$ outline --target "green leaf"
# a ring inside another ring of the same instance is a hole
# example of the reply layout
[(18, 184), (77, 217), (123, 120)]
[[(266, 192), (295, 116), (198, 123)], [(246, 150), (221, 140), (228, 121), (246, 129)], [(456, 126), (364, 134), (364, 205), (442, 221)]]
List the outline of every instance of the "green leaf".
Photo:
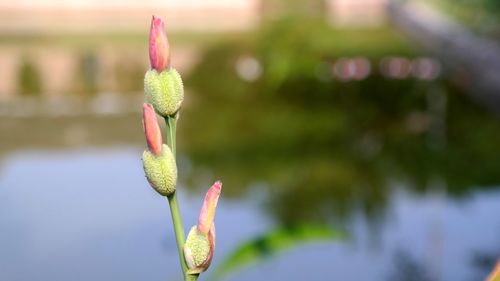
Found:
[(263, 235), (250, 240), (243, 243), (230, 254), (216, 269), (211, 279), (214, 280), (219, 280), (231, 273), (237, 270), (266, 258), (272, 257), (286, 250), (289, 250), (306, 243), (325, 241), (343, 240), (346, 235), (332, 228), (320, 225), (300, 225), (298, 226), (282, 228), (273, 230)]

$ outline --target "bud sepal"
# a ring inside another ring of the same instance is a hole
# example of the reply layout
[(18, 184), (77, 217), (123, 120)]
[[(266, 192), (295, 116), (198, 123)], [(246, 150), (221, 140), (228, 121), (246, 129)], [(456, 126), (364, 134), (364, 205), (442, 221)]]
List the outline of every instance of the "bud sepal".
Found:
[(159, 72), (153, 69), (146, 72), (144, 80), (144, 89), (147, 102), (152, 104), (156, 112), (163, 117), (171, 116), (178, 112), (184, 99), (184, 89), (182, 79), (179, 73), (173, 68)]
[(187, 237), (184, 247), (184, 251), (185, 259), (189, 269), (187, 272), (189, 274), (198, 274), (207, 270), (211, 263), (213, 257), (215, 246), (215, 227), (213, 224), (208, 233), (204, 233), (199, 231), (197, 226), (193, 226), (190, 231)]
[(144, 102), (143, 107), (143, 124), (144, 132), (146, 139), (148, 150), (155, 155), (161, 154), (163, 143), (161, 132), (160, 128), (157, 121), (156, 114), (152, 105)]
[(145, 150), (142, 157), (144, 172), (145, 170), (146, 177), (151, 186), (160, 194), (164, 196), (172, 195), (175, 191), (177, 179), (177, 169), (175, 159), (169, 147), (163, 144), (163, 146), (160, 154), (156, 155), (149, 150)]

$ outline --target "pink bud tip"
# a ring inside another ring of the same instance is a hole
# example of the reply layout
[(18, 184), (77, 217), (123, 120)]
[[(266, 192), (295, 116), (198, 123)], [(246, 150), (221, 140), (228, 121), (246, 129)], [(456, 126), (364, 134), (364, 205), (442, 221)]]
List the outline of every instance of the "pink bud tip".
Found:
[(143, 126), (146, 138), (148, 148), (153, 154), (158, 155), (160, 154), (163, 146), (161, 132), (157, 121), (156, 114), (151, 104), (145, 103), (143, 105)]
[(161, 18), (153, 16), (151, 22), (149, 42), (149, 52), (151, 68), (156, 70), (160, 72), (170, 67), (170, 50), (168, 41), (164, 27), (164, 23)]
[(222, 186), (222, 182), (217, 181), (211, 187), (206, 194), (201, 211), (199, 217), (197, 226), (199, 231), (203, 233), (208, 234), (213, 223), (215, 215), (215, 210), (217, 205), (218, 199), (221, 193)]

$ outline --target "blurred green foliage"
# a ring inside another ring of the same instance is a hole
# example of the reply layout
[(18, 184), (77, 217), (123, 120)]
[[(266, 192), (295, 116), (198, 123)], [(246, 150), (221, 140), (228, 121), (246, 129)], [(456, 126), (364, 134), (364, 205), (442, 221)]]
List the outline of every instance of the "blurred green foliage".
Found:
[(19, 92), (23, 95), (35, 95), (41, 93), (41, 82), (40, 75), (37, 68), (35, 66), (29, 59), (25, 58), (22, 61), (19, 71)]
[[(205, 51), (203, 61), (185, 83), (204, 92), (222, 97), (226, 95), (233, 97), (247, 93), (278, 94), (293, 95), (307, 90), (310, 95), (329, 95), (330, 89), (319, 82), (317, 76), (323, 62), (329, 62), (342, 56), (350, 56), (363, 55), (372, 59), (396, 53), (402, 55), (411, 55), (415, 53), (409, 48), (409, 44), (401, 39), (400, 35), (389, 29), (363, 29), (357, 30), (333, 29), (321, 20), (313, 18), (306, 21), (301, 21), (296, 18), (285, 18), (279, 21), (267, 23), (258, 31), (245, 37), (226, 41)], [(259, 60), (263, 67), (262, 79), (253, 84), (249, 84), (239, 78), (235, 70), (235, 66), (239, 59), (246, 56), (251, 56)], [(288, 86), (297, 87), (303, 87), (302, 91), (298, 89), (291, 91), (286, 90)], [(224, 81), (224, 83), (214, 83), (214, 81)]]
[(120, 77), (120, 82), (117, 86), (117, 90), (121, 93), (134, 93), (141, 92), (145, 86), (143, 86), (144, 80), (144, 66), (139, 61), (130, 60), (126, 61), (122, 61), (118, 62), (115, 68), (116, 73), (117, 77)]
[(477, 32), (493, 38), (500, 39), (500, 1), (496, 0), (425, 0), (446, 15), (451, 16), (455, 19), (471, 28)]
[(487, 13), (492, 16), (498, 16), (500, 12), (500, 2), (497, 0), (456, 0), (452, 2), (456, 5), (460, 5), (468, 8), (471, 9), (476, 12), (483, 12)]
[(78, 75), (76, 75), (75, 80), (72, 84), (72, 92), (81, 95), (93, 95), (97, 94), (98, 90), (98, 76), (99, 70), (98, 63), (99, 65), (98, 59), (94, 51), (88, 50), (79, 55), (77, 70)]
[[(185, 81), (193, 92), (190, 105), (184, 109), (180, 143), (189, 147), (189, 155), (199, 170), (208, 167), (231, 188), (226, 190), (226, 196), (238, 196), (254, 190), (261, 182), (269, 185), (270, 198), (267, 207), (278, 220), (286, 225), (304, 222), (333, 223), (350, 217), (354, 210), (360, 210), (375, 221), (383, 215), (394, 186), (404, 185), (419, 193), (438, 187), (457, 197), (461, 197), (478, 188), (493, 188), (500, 183), (500, 155), (495, 147), (500, 140), (500, 124), (498, 120), (463, 96), (462, 90), (458, 88), (444, 75), (434, 81), (424, 81), (411, 78), (402, 80), (386, 78), (378, 72), (377, 65), (385, 55), (415, 57), (418, 51), (389, 29), (335, 30), (317, 21), (301, 22), (290, 18), (264, 26), (260, 31), (243, 38), (222, 43), (207, 50), (199, 66)], [(365, 80), (344, 82), (317, 74), (326, 65), (328, 70), (335, 61), (344, 56), (364, 56), (372, 63), (372, 74)], [(262, 76), (251, 82), (238, 77), (236, 67), (239, 59), (246, 56), (253, 57), (262, 65)], [(480, 163), (481, 168), (473, 168)]]

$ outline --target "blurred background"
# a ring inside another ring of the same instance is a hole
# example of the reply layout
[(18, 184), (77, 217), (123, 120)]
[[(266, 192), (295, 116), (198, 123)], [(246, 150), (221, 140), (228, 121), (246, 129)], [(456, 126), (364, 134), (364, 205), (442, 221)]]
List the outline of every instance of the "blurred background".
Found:
[(182, 73), (187, 95), (178, 124), (179, 195), (186, 228), (195, 224), (205, 190), (218, 178), (225, 183), (217, 214), (217, 251), (211, 268), (199, 280), (483, 280), (500, 254), (500, 52), (500, 2), (495, 0), (187, 0), (19, 0), (0, 2), (0, 279), (8, 281), (47, 280), (182, 280), (167, 202), (152, 190), (144, 178), (140, 157), (145, 146), (141, 123), (142, 81), (149, 64), (147, 46), (151, 14), (164, 18), (171, 46), (173, 66)]

